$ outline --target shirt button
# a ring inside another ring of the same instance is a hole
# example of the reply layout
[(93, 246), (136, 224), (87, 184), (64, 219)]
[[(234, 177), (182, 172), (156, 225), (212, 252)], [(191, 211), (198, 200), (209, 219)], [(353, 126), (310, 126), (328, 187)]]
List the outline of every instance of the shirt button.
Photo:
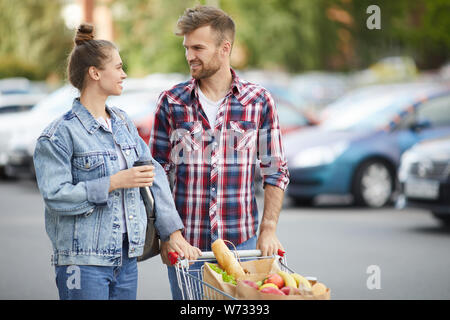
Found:
[(129, 218), (131, 221), (133, 219), (133, 215), (130, 215)]
[(216, 189), (214, 188), (211, 189), (214, 193)]

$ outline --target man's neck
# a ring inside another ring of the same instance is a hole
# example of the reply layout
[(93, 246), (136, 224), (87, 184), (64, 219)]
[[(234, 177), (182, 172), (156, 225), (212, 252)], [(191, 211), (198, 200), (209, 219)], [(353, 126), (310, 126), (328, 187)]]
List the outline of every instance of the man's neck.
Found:
[(222, 68), (217, 71), (213, 76), (199, 80), (200, 88), (204, 95), (210, 100), (215, 102), (221, 100), (225, 97), (229, 90), (232, 82), (232, 75), (229, 67), (227, 68)]

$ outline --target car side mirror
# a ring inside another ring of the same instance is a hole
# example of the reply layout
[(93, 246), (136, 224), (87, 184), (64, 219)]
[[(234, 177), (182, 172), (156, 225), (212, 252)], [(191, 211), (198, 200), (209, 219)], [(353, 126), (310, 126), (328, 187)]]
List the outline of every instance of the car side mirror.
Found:
[(424, 129), (427, 129), (432, 127), (432, 124), (430, 120), (426, 119), (422, 119), (420, 120), (416, 120), (418, 121), (410, 125), (410, 129), (415, 132), (420, 131)]

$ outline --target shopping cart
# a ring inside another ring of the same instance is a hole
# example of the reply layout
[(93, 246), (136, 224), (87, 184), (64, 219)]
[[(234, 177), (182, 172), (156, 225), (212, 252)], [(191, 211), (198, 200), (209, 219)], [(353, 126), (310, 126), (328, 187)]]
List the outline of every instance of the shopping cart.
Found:
[[(169, 259), (171, 263), (175, 268), (178, 285), (182, 294), (182, 299), (185, 300), (237, 300), (236, 298), (204, 281), (203, 280), (203, 273), (204, 263), (207, 262), (216, 263), (217, 261), (212, 251), (206, 251), (196, 260), (189, 260), (182, 258), (180, 258), (176, 252), (169, 252)], [(261, 250), (239, 250), (233, 252), (240, 261), (245, 261), (259, 259), (273, 259), (275, 256), (278, 260), (279, 264), (281, 270), (293, 273), (294, 271), (287, 267), (285, 252), (281, 250), (278, 250), (278, 254), (274, 256), (262, 256)]]

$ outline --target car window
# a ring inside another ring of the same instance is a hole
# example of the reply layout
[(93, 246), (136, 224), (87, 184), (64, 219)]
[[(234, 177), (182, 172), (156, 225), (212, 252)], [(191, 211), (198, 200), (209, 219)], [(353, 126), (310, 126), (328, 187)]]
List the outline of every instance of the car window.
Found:
[(417, 117), (419, 121), (427, 120), (431, 122), (432, 126), (450, 126), (450, 95), (444, 95), (446, 96), (437, 97), (425, 102), (418, 107), (417, 112)]
[(396, 124), (395, 130), (405, 130), (411, 128), (412, 125), (416, 123), (416, 114), (413, 112), (408, 112), (400, 121), (397, 125)]
[(323, 121), (321, 125), (324, 129), (333, 131), (336, 130), (353, 130), (358, 129), (369, 130), (383, 125), (387, 123), (403, 104), (395, 103), (396, 99), (399, 99), (394, 95), (381, 95), (366, 101), (362, 101), (357, 104), (350, 105), (345, 109), (340, 112), (334, 113), (333, 116)]
[(33, 106), (33, 104), (17, 104), (13, 105), (10, 105), (0, 106), (0, 113), (8, 113), (17, 112), (26, 111), (32, 108)]
[(276, 107), (279, 119), (280, 124), (282, 127), (285, 126), (304, 126), (308, 125), (308, 121), (299, 111), (295, 110), (291, 107), (281, 102), (282, 103), (278, 103)]
[(71, 109), (73, 100), (78, 94), (78, 90), (71, 86), (65, 86), (55, 91), (35, 105), (32, 111), (40, 114), (46, 114), (50, 116), (55, 117), (63, 114)]
[(324, 112), (330, 111), (321, 124), (321, 126), (327, 130), (371, 130), (388, 125), (395, 117), (418, 99), (425, 95), (430, 95), (432, 92), (440, 90), (438, 87), (417, 85), (412, 85), (408, 86), (392, 86), (389, 90), (384, 92), (380, 91), (375, 92), (376, 94), (352, 101), (348, 101), (347, 105), (341, 102), (337, 102), (331, 106), (331, 110), (328, 107)]

